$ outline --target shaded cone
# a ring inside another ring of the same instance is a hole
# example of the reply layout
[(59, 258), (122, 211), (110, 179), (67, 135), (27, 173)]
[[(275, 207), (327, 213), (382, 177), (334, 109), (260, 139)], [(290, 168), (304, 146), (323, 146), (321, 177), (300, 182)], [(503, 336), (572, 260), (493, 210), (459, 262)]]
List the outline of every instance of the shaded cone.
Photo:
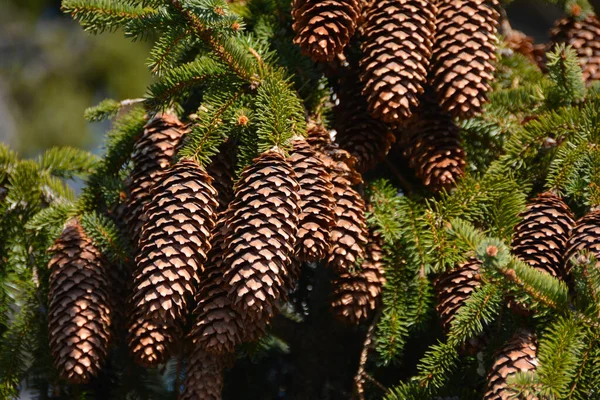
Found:
[(220, 356), (212, 355), (203, 351), (196, 347), (192, 352), (188, 360), (183, 383), (183, 388), (178, 400), (218, 400), (222, 399), (222, 392), (224, 385), (224, 361)]
[(567, 249), (564, 260), (565, 264), (565, 268), (567, 272), (572, 268), (571, 259), (577, 256), (578, 252), (585, 251), (589, 252), (595, 256), (597, 260), (600, 260), (600, 209), (596, 209), (595, 211), (592, 211), (577, 221), (576, 225), (572, 231), (567, 245)]
[(229, 204), (233, 199), (234, 194), (233, 185), (235, 174), (235, 167), (237, 162), (234, 144), (229, 139), (219, 147), (219, 153), (212, 158), (211, 162), (206, 168), (207, 172), (213, 179), (212, 183), (218, 194), (217, 199), (219, 204), (216, 211), (221, 212), (226, 210)]

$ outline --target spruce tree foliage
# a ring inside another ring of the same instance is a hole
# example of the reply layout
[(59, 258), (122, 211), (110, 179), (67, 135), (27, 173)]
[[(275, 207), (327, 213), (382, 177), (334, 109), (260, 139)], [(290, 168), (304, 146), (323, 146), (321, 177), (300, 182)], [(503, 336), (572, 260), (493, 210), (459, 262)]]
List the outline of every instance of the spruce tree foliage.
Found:
[[(396, 399), (481, 398), (486, 389), (486, 372), (493, 365), (497, 350), (523, 325), (537, 333), (537, 368), (508, 376), (506, 386), (516, 396), (532, 395), (542, 399), (600, 399), (600, 255), (591, 244), (564, 261), (568, 276), (556, 278), (533, 268), (511, 253), (510, 242), (529, 200), (547, 190), (563, 198), (578, 219), (600, 208), (600, 92), (597, 85), (585, 86), (575, 51), (560, 45), (547, 52), (545, 74), (526, 57), (500, 44), (488, 103), (481, 115), (457, 121), (467, 156), (467, 168), (454, 187), (432, 194), (393, 153), (369, 175), (349, 177), (365, 200), (368, 227), (382, 237), (385, 283), (378, 309), (363, 326), (349, 327), (336, 323), (326, 309), (334, 273), (323, 262), (288, 266), (287, 276), (299, 275), (298, 282), (284, 281), (290, 296), (278, 300), (279, 315), (271, 320), (262, 339), (240, 345), (235, 353), (219, 356), (219, 368), (226, 369), (223, 398), (379, 398)], [(48, 344), (47, 315), (49, 249), (67, 221), (77, 216), (84, 230), (108, 261), (108, 273), (127, 282), (135, 258), (136, 244), (130, 242), (121, 218), (134, 148), (148, 121), (161, 112), (174, 112), (190, 130), (179, 145), (176, 159), (190, 160), (206, 170), (222, 148), (233, 148), (237, 156), (236, 175), (266, 151), (291, 152), (293, 137), (306, 137), (307, 123), (328, 125), (338, 76), (351, 62), (312, 63), (293, 42), (291, 2), (282, 0), (63, 0), (61, 7), (91, 33), (121, 30), (127, 38), (154, 42), (147, 63), (156, 80), (138, 100), (106, 100), (86, 111), (88, 121), (112, 120), (101, 158), (76, 149), (52, 149), (33, 160), (23, 159), (2, 144), (0, 151), (0, 398), (15, 398), (26, 387), (43, 399), (176, 399), (183, 390), (184, 376), (190, 369), (192, 340), (183, 334), (171, 350), (169, 361), (155, 369), (136, 366), (128, 351), (123, 327), (115, 323), (110, 353), (99, 375), (86, 385), (68, 385), (53, 366)], [(434, 279), (471, 258), (480, 260), (479, 285), (468, 296), (444, 332), (435, 313)], [(321, 150), (324, 164), (353, 160), (330, 143)], [(573, 18), (594, 12), (586, 1), (560, 2)], [(242, 318), (238, 321), (251, 337), (265, 328), (262, 324)], [(360, 46), (351, 42), (345, 52), (350, 61), (356, 59)], [(588, 228), (589, 243), (600, 241), (600, 226)], [(74, 179), (84, 179), (85, 185), (78, 197), (70, 186)], [(123, 297), (114, 299), (115, 310), (126, 307)]]

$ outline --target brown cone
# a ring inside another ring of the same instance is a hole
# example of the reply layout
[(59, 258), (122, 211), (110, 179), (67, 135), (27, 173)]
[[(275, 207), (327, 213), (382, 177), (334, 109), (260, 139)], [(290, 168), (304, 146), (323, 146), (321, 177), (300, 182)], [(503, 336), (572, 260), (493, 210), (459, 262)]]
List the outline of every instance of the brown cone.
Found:
[(425, 0), (372, 0), (366, 10), (365, 17), (364, 40), (362, 46), (363, 57), (360, 63), (361, 69), (361, 79), (365, 86), (363, 92), (368, 98), (369, 110), (372, 116), (388, 123), (398, 124), (408, 118), (419, 103), (418, 97), (423, 91), (432, 50), (432, 44), (435, 27), (435, 18), (436, 8), (433, 1)]
[(294, 0), (293, 4), (292, 15), (294, 19), (293, 28), (296, 34), (293, 42), (300, 46), (303, 54), (307, 55), (317, 62), (328, 62), (333, 61), (336, 55), (341, 54), (353, 35), (360, 16), (360, 0)]
[(178, 400), (220, 400), (222, 397), (222, 392), (224, 385), (224, 361), (218, 356), (207, 353), (196, 347), (192, 352), (188, 360), (182, 391)]
[(497, 0), (440, 0), (438, 4), (436, 39), (434, 44), (430, 75), (433, 88), (436, 90), (442, 108), (456, 117), (469, 118), (482, 112), (483, 104), (487, 102), (487, 93), (491, 88), (491, 83), (493, 79), (496, 45), (496, 35), (499, 16)]
[(126, 220), (133, 244), (136, 245), (145, 219), (143, 208), (150, 199), (152, 186), (158, 181), (160, 175), (170, 164), (180, 140), (185, 133), (185, 127), (173, 114), (160, 114), (148, 122), (141, 137), (137, 140), (132, 158), (133, 168), (128, 185), (128, 191)]
[(106, 357), (110, 336), (111, 316), (109, 290), (109, 281), (105, 259), (84, 231), (78, 220), (74, 219), (67, 223), (60, 237), (51, 248), (52, 256), (48, 266), (50, 272), (49, 291), (48, 327), (50, 342), (50, 350), (60, 376), (71, 383), (80, 384), (89, 382), (92, 377), (97, 375)]
[(235, 147), (229, 139), (219, 147), (219, 153), (214, 156), (211, 162), (206, 168), (207, 172), (213, 179), (213, 186), (216, 190), (218, 194), (217, 198), (219, 205), (216, 211), (221, 212), (226, 210), (229, 204), (233, 199), (234, 192), (233, 189), (233, 185), (235, 174), (236, 156)]
[(309, 144), (302, 138), (297, 138), (292, 143), (293, 149), (288, 160), (298, 180), (300, 187), (299, 195), (300, 199), (299, 205), (301, 210), (298, 223), (298, 230), (296, 246), (296, 256), (299, 262), (315, 262), (326, 257), (331, 247), (329, 235), (334, 223), (334, 200), (332, 192), (331, 176), (324, 163), (316, 154)]
[(299, 186), (292, 169), (279, 150), (269, 150), (255, 159), (251, 165), (245, 168), (235, 188), (235, 199), (230, 205), (231, 217), (228, 222), (230, 231), (226, 241), (226, 250), (224, 254), (224, 261), (226, 265), (225, 280), (230, 286), (229, 295), (235, 309), (254, 320), (266, 320), (274, 315), (277, 301), (286, 297), (286, 283), (288, 279), (288, 270), (294, 250), (299, 212)]
[(458, 311), (465, 303), (474, 291), (481, 286), (480, 275), (481, 262), (475, 258), (471, 258), (452, 270), (448, 271), (443, 274), (436, 280), (434, 285), (438, 303), (437, 310), (443, 326), (446, 331), (450, 330), (450, 325), (454, 317)]
[(528, 205), (525, 211), (521, 214), (522, 220), (516, 227), (512, 242), (512, 253), (532, 267), (556, 277), (563, 277), (563, 256), (565, 252), (568, 238), (574, 223), (571, 211), (561, 198), (549, 192), (541, 194)]
[(206, 253), (210, 247), (209, 242), (210, 232), (214, 226), (217, 193), (210, 183), (211, 179), (201, 167), (193, 161), (182, 159), (162, 175), (161, 180), (153, 189), (153, 195), (145, 210), (148, 219), (143, 226), (139, 242), (139, 250), (136, 256), (136, 270), (134, 274), (133, 294), (130, 302), (132, 314), (131, 320), (132, 332), (129, 337), (130, 347), (139, 364), (148, 365), (165, 360), (166, 354), (157, 354), (158, 348), (149, 353), (144, 342), (144, 335), (138, 336), (135, 331), (145, 331), (144, 323), (148, 322), (151, 326), (155, 326), (167, 337), (177, 336), (188, 312), (188, 303), (195, 293), (195, 287), (198, 283), (198, 276), (206, 259)]
[(366, 250), (366, 257), (361, 266), (361, 270), (354, 273), (345, 272), (332, 282), (333, 290), (333, 294), (331, 302), (332, 313), (340, 320), (352, 325), (357, 325), (366, 320), (376, 308), (379, 303), (383, 286), (385, 284), (384, 269), (382, 259), (383, 255), (381, 247), (381, 238), (375, 234), (371, 234), (369, 240)]
[[(487, 378), (488, 382), (486, 392), (482, 400), (507, 400), (515, 398), (515, 393), (508, 389), (508, 378), (519, 372), (523, 372), (535, 370), (539, 362), (537, 358), (537, 340), (535, 334), (525, 330), (521, 330), (514, 335), (498, 352)], [(536, 398), (532, 396), (523, 398), (529, 400), (535, 400)]]
[(576, 225), (572, 231), (571, 236), (568, 242), (564, 260), (565, 264), (565, 268), (567, 272), (572, 268), (571, 259), (576, 256), (579, 251), (586, 251), (596, 256), (596, 259), (600, 261), (600, 209), (598, 209), (589, 213), (577, 221)]
[(589, 82), (600, 79), (600, 22), (596, 15), (588, 15), (584, 20), (578, 20), (572, 17), (564, 18), (558, 21), (551, 31), (551, 46), (557, 43), (565, 43), (572, 46), (576, 52), (582, 69), (584, 81)]
[(417, 177), (421, 179), (424, 185), (434, 191), (451, 188), (464, 173), (466, 155), (462, 147), (459, 129), (450, 116), (441, 109), (432, 99), (428, 97), (423, 99), (421, 106), (416, 114), (407, 126), (407, 131), (401, 140), (404, 154), (409, 163), (410, 167), (414, 169)]

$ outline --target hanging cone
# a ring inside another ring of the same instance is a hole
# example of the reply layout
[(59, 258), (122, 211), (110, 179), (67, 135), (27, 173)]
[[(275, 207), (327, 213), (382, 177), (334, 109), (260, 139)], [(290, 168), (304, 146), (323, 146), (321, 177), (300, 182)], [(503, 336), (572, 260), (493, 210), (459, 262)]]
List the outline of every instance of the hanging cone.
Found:
[(206, 259), (206, 253), (210, 247), (209, 242), (210, 232), (214, 226), (217, 193), (210, 183), (211, 179), (201, 167), (193, 161), (184, 159), (180, 161), (162, 175), (160, 181), (153, 189), (153, 195), (145, 209), (147, 220), (143, 226), (139, 242), (139, 250), (136, 256), (136, 270), (134, 274), (133, 293), (130, 302), (132, 314), (131, 323), (130, 347), (137, 361), (143, 365), (151, 365), (156, 362), (164, 361), (166, 355), (157, 355), (157, 349), (149, 351), (135, 331), (142, 330), (144, 334), (149, 328), (144, 326), (145, 321), (160, 330), (169, 338), (177, 336), (188, 312), (188, 303), (193, 297), (198, 280), (198, 276)]
[(443, 326), (446, 331), (450, 330), (450, 325), (454, 317), (458, 311), (475, 290), (481, 286), (480, 275), (481, 262), (475, 258), (471, 258), (452, 270), (448, 271), (443, 274), (435, 281), (434, 286), (438, 303), (437, 310)]
[(136, 245), (145, 219), (143, 208), (151, 197), (151, 189), (158, 180), (160, 175), (170, 164), (180, 140), (185, 133), (185, 126), (172, 114), (160, 114), (148, 122), (141, 137), (137, 140), (132, 158), (133, 168), (128, 185), (127, 212), (125, 216), (133, 244)]
[(194, 348), (188, 360), (183, 383), (183, 388), (178, 400), (222, 400), (222, 392), (224, 385), (224, 367), (225, 361), (219, 356), (212, 355), (205, 352), (198, 348)]
[(382, 122), (371, 117), (367, 111), (367, 100), (361, 93), (361, 88), (357, 84), (357, 77), (352, 73), (348, 73), (342, 80), (337, 91), (338, 102), (333, 109), (334, 115), (333, 127), (336, 131), (336, 142), (343, 149), (348, 151), (356, 160), (356, 168), (361, 174), (374, 167), (386, 156), (395, 140), (391, 128)]
[(436, 192), (444, 189), (448, 189), (454, 186), (459, 178), (464, 174), (466, 156), (462, 147), (459, 129), (453, 121), (449, 114), (445, 113), (430, 97), (424, 97), (419, 111), (409, 123), (405, 136), (401, 138), (404, 155), (407, 159), (411, 168), (415, 169), (415, 174), (420, 178), (425, 186)]
[(572, 231), (571, 236), (567, 244), (567, 249), (564, 260), (565, 264), (565, 269), (568, 273), (572, 267), (570, 260), (577, 255), (578, 252), (587, 251), (594, 255), (600, 261), (600, 209), (596, 209), (595, 211), (592, 211), (577, 221), (576, 225)]
[(516, 227), (512, 242), (512, 253), (530, 266), (555, 277), (563, 277), (563, 256), (565, 252), (568, 238), (574, 223), (570, 209), (561, 198), (549, 192), (541, 194), (528, 205), (525, 211), (521, 214), (522, 220)]
[(441, 107), (455, 117), (468, 118), (481, 113), (483, 104), (487, 102), (487, 93), (491, 88), (491, 83), (493, 79), (496, 45), (496, 35), (499, 16), (497, 0), (442, 0), (438, 2), (436, 39), (434, 43), (430, 74), (432, 85), (437, 93)]
[(409, 117), (418, 104), (418, 95), (422, 94), (431, 55), (433, 35), (435, 30), (435, 16), (436, 8), (433, 1), (423, 0), (372, 0), (365, 12), (364, 40), (362, 46), (363, 57), (360, 63), (361, 69), (361, 79), (364, 84), (363, 93), (367, 96), (371, 115), (388, 123), (398, 124)]
[(210, 163), (206, 168), (207, 172), (213, 179), (213, 186), (218, 193), (217, 200), (219, 204), (216, 211), (221, 212), (226, 210), (229, 204), (233, 199), (234, 194), (233, 185), (235, 174), (236, 156), (235, 147), (229, 139), (219, 147), (219, 153), (214, 156)]
[(331, 302), (332, 313), (340, 320), (352, 325), (357, 325), (366, 320), (376, 308), (379, 303), (383, 286), (385, 283), (381, 244), (381, 239), (379, 235), (371, 234), (369, 238), (369, 242), (366, 249), (366, 257), (361, 266), (361, 270), (354, 273), (345, 272), (332, 282), (333, 290), (333, 294)]
[(332, 191), (331, 176), (324, 163), (316, 154), (307, 142), (302, 138), (298, 138), (292, 141), (293, 149), (288, 161), (297, 177), (300, 188), (299, 194), (300, 200), (299, 204), (301, 211), (298, 223), (298, 230), (296, 246), (296, 256), (298, 261), (314, 262), (324, 259), (330, 250), (330, 232), (334, 223), (334, 201)]
[(226, 250), (223, 256), (226, 264), (225, 281), (230, 285), (229, 296), (236, 310), (254, 320), (266, 320), (274, 315), (277, 300), (286, 298), (286, 283), (288, 279), (288, 270), (294, 250), (299, 212), (299, 187), (294, 172), (279, 150), (269, 150), (258, 157), (243, 171), (235, 189), (235, 199), (230, 205), (231, 217), (228, 222), (230, 231), (226, 241)]
[(571, 17), (564, 18), (558, 21), (555, 26), (551, 29), (551, 48), (558, 43), (565, 43), (572, 46), (577, 54), (582, 69), (584, 81), (589, 82), (600, 79), (600, 22), (596, 15), (588, 15), (585, 19), (581, 20)]
[(293, 28), (296, 34), (293, 42), (301, 47), (302, 53), (310, 57), (317, 62), (328, 62), (333, 61), (337, 54), (341, 54), (353, 35), (360, 15), (360, 0), (294, 0), (293, 4), (292, 15), (294, 19)]
[(50, 350), (60, 377), (74, 384), (88, 383), (92, 377), (97, 375), (106, 357), (110, 336), (111, 317), (109, 289), (106, 261), (85, 232), (76, 218), (67, 223), (60, 237), (51, 248), (52, 256), (48, 266), (50, 272), (49, 289), (48, 329), (50, 341)]
[[(515, 393), (509, 390), (507, 385), (508, 378), (519, 372), (523, 372), (535, 370), (538, 365), (537, 352), (537, 340), (534, 334), (526, 330), (521, 330), (514, 335), (499, 351), (496, 355), (495, 361), (487, 377), (488, 382), (486, 392), (482, 400), (507, 400), (515, 398)], [(535, 396), (522, 397), (527, 400), (536, 400)]]

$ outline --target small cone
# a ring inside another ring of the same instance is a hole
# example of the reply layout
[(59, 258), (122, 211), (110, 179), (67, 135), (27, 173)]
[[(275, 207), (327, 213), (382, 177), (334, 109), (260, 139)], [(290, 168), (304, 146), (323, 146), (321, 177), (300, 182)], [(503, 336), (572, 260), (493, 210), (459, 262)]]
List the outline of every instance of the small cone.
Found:
[(269, 150), (258, 157), (243, 171), (235, 189), (235, 199), (230, 205), (231, 218), (227, 221), (230, 230), (226, 240), (226, 250), (223, 256), (226, 265), (225, 280), (230, 286), (229, 295), (235, 309), (253, 320), (267, 320), (273, 316), (276, 310), (276, 302), (287, 297), (288, 271), (294, 252), (299, 212), (299, 186), (292, 168), (278, 150)]
[(224, 362), (221, 357), (209, 354), (196, 347), (190, 355), (187, 365), (182, 391), (178, 400), (222, 400), (222, 392), (224, 385)]
[(442, 109), (450, 113), (453, 117), (468, 118), (481, 113), (483, 105), (487, 102), (487, 93), (491, 88), (493, 78), (496, 47), (496, 35), (499, 16), (497, 0), (443, 0), (438, 2), (436, 39), (434, 44), (430, 75), (431, 83), (437, 94)]
[(589, 252), (595, 256), (600, 262), (600, 209), (596, 209), (595, 211), (592, 211), (577, 221), (576, 225), (572, 231), (568, 242), (564, 260), (565, 264), (565, 269), (568, 273), (572, 267), (570, 260), (577, 255), (578, 252), (585, 251)]
[[(211, 179), (201, 167), (193, 161), (183, 159), (163, 174), (160, 181), (153, 189), (153, 196), (145, 208), (147, 219), (142, 229), (139, 242), (139, 250), (136, 256), (136, 269), (134, 273), (133, 294), (130, 302), (132, 311), (131, 325), (135, 331), (146, 334), (145, 322), (160, 329), (166, 337), (176, 337), (183, 324), (189, 309), (188, 303), (193, 297), (200, 273), (206, 260), (206, 253), (210, 248), (209, 242), (210, 232), (214, 226), (217, 193), (210, 183)], [(143, 365), (150, 365), (141, 338), (134, 333), (130, 337), (130, 345), (136, 359)], [(151, 351), (152, 359), (164, 360), (165, 355), (153, 357), (156, 351)]]
[(559, 20), (550, 32), (552, 47), (557, 43), (565, 43), (572, 46), (577, 54), (582, 69), (584, 81), (589, 82), (600, 79), (600, 22), (596, 15), (588, 15), (584, 20), (578, 20), (570, 16)]
[(361, 80), (364, 84), (363, 93), (368, 97), (369, 109), (372, 116), (388, 123), (399, 124), (409, 117), (418, 104), (418, 97), (423, 91), (432, 50), (436, 8), (433, 1), (423, 0), (375, 0), (370, 2), (365, 12), (364, 40), (361, 48), (363, 55), (361, 62)]
[(292, 141), (293, 149), (288, 161), (297, 177), (300, 188), (299, 194), (300, 200), (299, 204), (301, 211), (299, 218), (296, 248), (296, 256), (299, 262), (314, 262), (324, 259), (330, 251), (330, 232), (334, 223), (334, 200), (332, 192), (331, 176), (324, 163), (316, 154), (309, 144), (302, 137)]
[(48, 266), (50, 272), (49, 289), (48, 329), (50, 340), (50, 350), (56, 367), (61, 377), (71, 383), (76, 384), (88, 383), (90, 379), (98, 374), (107, 354), (110, 336), (111, 318), (109, 287), (110, 282), (107, 273), (106, 261), (85, 232), (76, 218), (67, 223), (60, 237), (51, 248), (52, 256)]
[(351, 325), (357, 325), (366, 320), (378, 306), (385, 281), (383, 264), (382, 259), (383, 255), (381, 247), (381, 239), (378, 235), (372, 234), (366, 249), (366, 257), (361, 267), (360, 271), (354, 273), (344, 272), (336, 279), (332, 283), (334, 290), (331, 303), (332, 312), (338, 319)]
[(133, 168), (128, 184), (127, 211), (125, 215), (133, 245), (137, 245), (138, 238), (145, 219), (143, 208), (151, 197), (151, 189), (158, 180), (162, 172), (168, 168), (175, 153), (178, 144), (185, 132), (185, 126), (173, 114), (160, 114), (148, 122), (141, 137), (137, 140), (132, 158)]
[[(520, 330), (497, 352), (494, 364), (488, 374), (488, 379), (487, 390), (482, 400), (505, 400), (514, 399), (515, 393), (509, 390), (507, 380), (512, 376), (518, 372), (523, 372), (535, 370), (539, 363), (537, 356), (537, 340), (534, 334), (526, 330)], [(533, 396), (522, 397), (527, 400), (536, 400), (537, 398)]]
[(344, 48), (349, 42), (355, 31), (360, 15), (360, 0), (294, 0), (292, 14), (294, 21), (293, 28), (296, 34), (293, 42), (301, 47), (302, 53), (310, 57), (317, 62), (332, 62), (336, 56), (342, 53)]

